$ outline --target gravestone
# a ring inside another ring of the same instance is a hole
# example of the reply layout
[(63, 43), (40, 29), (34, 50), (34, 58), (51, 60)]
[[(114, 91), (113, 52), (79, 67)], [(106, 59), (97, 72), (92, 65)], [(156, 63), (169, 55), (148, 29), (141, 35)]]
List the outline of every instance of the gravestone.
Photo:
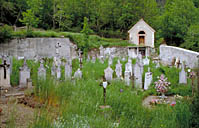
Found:
[(180, 59), (178, 58), (176, 58), (175, 64), (176, 68), (179, 68), (180, 63)]
[(87, 58), (87, 62), (91, 61), (90, 60), (90, 56), (88, 54)]
[(106, 81), (111, 82), (112, 81), (113, 71), (111, 67), (110, 66), (109, 64), (108, 69), (107, 67), (104, 71)]
[(44, 79), (45, 81), (46, 77), (46, 70), (43, 64), (44, 63), (40, 63), (40, 66), (38, 70), (38, 78), (40, 79)]
[(6, 60), (4, 60), (3, 64), (0, 64), (0, 86), (3, 87), (7, 88), (11, 87), (10, 82), (10, 70), (9, 69), (10, 65), (6, 63)]
[(51, 75), (54, 76), (56, 75), (56, 67), (54, 62), (51, 69)]
[(81, 79), (82, 77), (82, 72), (79, 67), (78, 69), (74, 74), (74, 78)]
[(122, 63), (121, 65), (120, 60), (118, 60), (118, 64), (117, 62), (115, 70), (117, 78), (120, 78), (121, 80), (122, 74)]
[(132, 61), (129, 57), (127, 64), (126, 62), (125, 67), (125, 71), (129, 71), (131, 76), (132, 76), (133, 72)]
[(94, 56), (92, 56), (92, 61), (90, 62), (95, 63), (96, 61), (96, 57)]
[(184, 63), (182, 63), (181, 70), (179, 74), (179, 83), (182, 84), (187, 84), (187, 73), (185, 71), (184, 67)]
[(147, 56), (144, 60), (143, 58), (143, 64), (145, 65), (149, 65), (150, 60), (149, 60)]
[(66, 79), (71, 78), (72, 72), (72, 66), (67, 63), (66, 62), (65, 69), (65, 77)]
[(150, 85), (151, 85), (152, 81), (152, 72), (150, 72), (150, 68), (148, 68), (148, 72), (145, 73), (145, 79), (144, 86), (144, 90), (147, 90)]
[(59, 64), (56, 69), (56, 78), (59, 79), (61, 78), (61, 66)]
[(27, 79), (30, 79), (30, 70), (27, 65), (26, 61), (24, 58), (24, 63), (22, 67), (20, 69), (20, 73), (19, 78), (20, 76), (19, 85), (20, 88), (27, 87)]
[(136, 88), (142, 88), (142, 77), (143, 69), (142, 65), (138, 62), (136, 62), (134, 69), (134, 78), (135, 84), (134, 84)]
[(104, 58), (105, 57), (101, 56), (100, 56), (99, 60), (100, 58), (100, 63), (104, 64)]
[(112, 65), (113, 61), (111, 56), (109, 56), (108, 65)]
[(125, 76), (125, 80), (124, 78), (126, 84), (129, 86), (130, 86), (130, 82), (131, 80), (130, 81), (131, 73), (130, 71), (125, 71), (124, 76)]
[(102, 45), (101, 45), (99, 49), (100, 51), (100, 56), (104, 56), (104, 49)]

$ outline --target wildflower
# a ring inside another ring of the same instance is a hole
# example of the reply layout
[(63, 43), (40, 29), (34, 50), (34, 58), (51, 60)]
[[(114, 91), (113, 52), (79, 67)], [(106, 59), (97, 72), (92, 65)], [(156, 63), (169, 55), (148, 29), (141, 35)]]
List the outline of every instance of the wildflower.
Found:
[(120, 89), (120, 93), (124, 92), (123, 91), (123, 89)]
[(176, 105), (176, 102), (174, 101), (169, 105), (173, 107)]

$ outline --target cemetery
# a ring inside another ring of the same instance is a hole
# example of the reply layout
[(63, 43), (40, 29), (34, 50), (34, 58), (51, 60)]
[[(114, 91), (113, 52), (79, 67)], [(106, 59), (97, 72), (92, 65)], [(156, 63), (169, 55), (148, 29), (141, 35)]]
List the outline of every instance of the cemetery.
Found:
[[(79, 17), (70, 22), (70, 20), (76, 16), (71, 14), (66, 16), (59, 1), (54, 1), (54, 11), (58, 13), (53, 15), (53, 24), (59, 26), (59, 28), (54, 27), (49, 31), (45, 29), (39, 29), (42, 24), (38, 18), (39, 27), (33, 26), (37, 20), (37, 11), (29, 10), (25, 13), (22, 13), (23, 19), (19, 19), (20, 22), (26, 25), (26, 31), (18, 30), (23, 28), (14, 26), (15, 32), (11, 33), (12, 38), (3, 37), (0, 30), (0, 128), (89, 128), (199, 128), (199, 58), (198, 45), (190, 41), (190, 45), (185, 46), (181, 45), (173, 45), (172, 42), (179, 43), (182, 32), (177, 30), (173, 33), (163, 31), (163, 28), (157, 27), (160, 23), (145, 16), (141, 17), (141, 13), (137, 18), (133, 13), (134, 20), (122, 20), (130, 16), (128, 7), (132, 4), (128, 3), (120, 9), (125, 14), (116, 22), (114, 19), (109, 23), (108, 18), (120, 12), (120, 10), (111, 10), (109, 16), (104, 16), (108, 23), (100, 21), (97, 17), (93, 17), (81, 19), (83, 23), (76, 23)], [(116, 32), (105, 27), (115, 25), (118, 21), (121, 25), (116, 26), (121, 29)], [(95, 18), (97, 24), (91, 28), (95, 29), (95, 33), (89, 28), (90, 24)], [(30, 4), (32, 0), (28, 0), (27, 6), (39, 6), (34, 2)], [(74, 24), (83, 24), (80, 28), (73, 28)], [(143, 0), (147, 3), (142, 3), (145, 9), (150, 2)], [(63, 2), (65, 9), (72, 4)], [(91, 10), (98, 13), (107, 9)], [(197, 35), (192, 34), (190, 38), (184, 41), (193, 39)], [(164, 2), (168, 6), (175, 6), (169, 2)], [(112, 33), (120, 37), (110, 38)], [(138, 9), (142, 6), (138, 4), (134, 8)], [(150, 6), (150, 9), (143, 12), (146, 13), (155, 6)], [(28, 18), (32, 19), (31, 23), (27, 23)], [(64, 31), (63, 28), (72, 31), (68, 32)], [(84, 9), (85, 14), (91, 14)], [(174, 0), (176, 3), (182, 1)], [(199, 3), (193, 6), (198, 7)], [(2, 22), (0, 18), (0, 28)], [(3, 30), (6, 34), (8, 30)], [(77, 5), (74, 1), (73, 6)], [(23, 6), (17, 6), (19, 9)], [(192, 31), (191, 27), (188, 33)], [(175, 40), (172, 40), (175, 34)], [(194, 47), (189, 48), (192, 44)], [(155, 3), (161, 2), (157, 0)]]

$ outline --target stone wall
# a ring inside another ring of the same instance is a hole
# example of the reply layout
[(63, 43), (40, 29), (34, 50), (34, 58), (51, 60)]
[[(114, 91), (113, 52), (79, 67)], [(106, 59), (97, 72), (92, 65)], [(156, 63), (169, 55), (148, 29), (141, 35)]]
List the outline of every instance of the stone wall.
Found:
[(197, 52), (192, 51), (181, 48), (170, 46), (165, 45), (161, 45), (159, 49), (160, 50), (160, 54), (159, 56), (162, 62), (165, 64), (171, 65), (172, 62), (174, 58), (179, 58), (181, 63), (182, 62), (185, 61), (186, 66), (190, 67), (191, 68), (197, 67), (197, 65), (199, 58), (196, 57), (199, 56), (199, 53)]
[(26, 38), (24, 39), (14, 39), (7, 43), (0, 44), (0, 54), (3, 55), (8, 55), (18, 57), (25, 57), (29, 59), (33, 59), (35, 56), (40, 57), (51, 57), (49, 58), (56, 56), (56, 45), (59, 41), (61, 47), (58, 50), (61, 57), (67, 58), (71, 57), (74, 58), (76, 57), (76, 53), (75, 51), (76, 45), (72, 44), (68, 38)]

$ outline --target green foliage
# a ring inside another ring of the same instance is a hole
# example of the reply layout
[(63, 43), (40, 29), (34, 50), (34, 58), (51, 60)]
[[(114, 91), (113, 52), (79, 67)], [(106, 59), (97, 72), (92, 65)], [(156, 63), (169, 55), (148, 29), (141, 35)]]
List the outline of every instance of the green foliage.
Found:
[(0, 43), (2, 43), (6, 41), (7, 40), (11, 39), (12, 38), (12, 34), (13, 32), (12, 27), (11, 27), (7, 25), (3, 25), (5, 26), (0, 26)]
[(21, 22), (27, 26), (27, 32), (31, 31), (32, 27), (37, 27), (37, 26), (39, 22), (39, 20), (35, 15), (31, 9), (27, 10), (27, 11), (22, 13), (23, 17), (23, 19), (20, 19), (20, 23)]
[(185, 47), (184, 48), (199, 52), (199, 24), (197, 25), (191, 25), (188, 30), (187, 34), (185, 38), (185, 42), (181, 45), (181, 47)]

